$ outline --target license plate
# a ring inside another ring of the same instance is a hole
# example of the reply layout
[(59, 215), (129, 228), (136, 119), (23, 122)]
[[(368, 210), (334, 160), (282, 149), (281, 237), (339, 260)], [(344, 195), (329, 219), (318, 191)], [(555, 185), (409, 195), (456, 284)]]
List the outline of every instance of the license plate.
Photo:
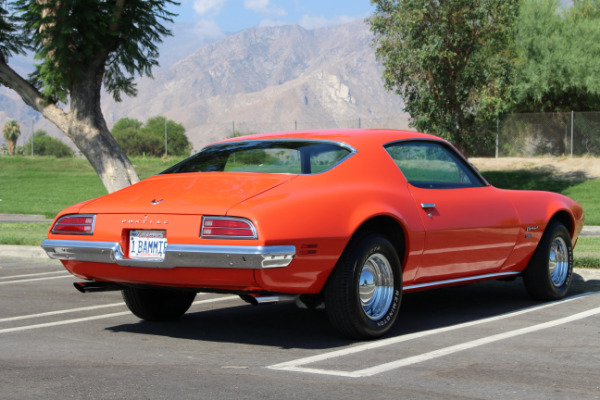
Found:
[(130, 230), (129, 245), (129, 257), (137, 259), (164, 260), (165, 256), (165, 252), (167, 244), (167, 240), (165, 236), (165, 231), (151, 230)]

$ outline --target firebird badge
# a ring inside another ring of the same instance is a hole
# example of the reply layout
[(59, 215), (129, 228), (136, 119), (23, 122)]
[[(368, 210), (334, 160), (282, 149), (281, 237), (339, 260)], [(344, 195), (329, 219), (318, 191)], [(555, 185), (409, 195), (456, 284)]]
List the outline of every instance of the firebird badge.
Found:
[(160, 200), (154, 199), (151, 202), (152, 205), (157, 205), (161, 203), (164, 199), (158, 199)]

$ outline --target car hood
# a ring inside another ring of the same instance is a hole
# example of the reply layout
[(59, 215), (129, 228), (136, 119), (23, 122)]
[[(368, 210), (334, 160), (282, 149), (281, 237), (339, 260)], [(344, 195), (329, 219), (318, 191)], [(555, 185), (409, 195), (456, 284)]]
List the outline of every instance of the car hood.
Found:
[(282, 184), (296, 177), (298, 175), (213, 172), (208, 173), (190, 173), (159, 175), (149, 178), (134, 185), (84, 204), (78, 212), (83, 213), (139, 213), (182, 214), (199, 214), (222, 215), (226, 214), (227, 210), (245, 200)]

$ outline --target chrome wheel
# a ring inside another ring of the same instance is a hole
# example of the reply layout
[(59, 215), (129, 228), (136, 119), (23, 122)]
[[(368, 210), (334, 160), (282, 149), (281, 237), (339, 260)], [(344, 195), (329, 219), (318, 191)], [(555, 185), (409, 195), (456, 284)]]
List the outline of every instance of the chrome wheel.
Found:
[(550, 277), (553, 284), (557, 287), (562, 286), (566, 280), (569, 272), (569, 253), (567, 245), (562, 237), (555, 237), (551, 244), (548, 263)]
[(388, 239), (377, 233), (363, 233), (351, 242), (329, 277), (323, 295), (327, 314), (334, 328), (346, 336), (355, 339), (372, 339), (383, 335), (393, 326), (398, 316), (402, 295), (402, 279), (400, 259), (397, 250)]
[(567, 294), (572, 282), (573, 272), (573, 248), (569, 231), (566, 229), (565, 225), (558, 221), (551, 221), (546, 228), (531, 259), (527, 267), (523, 272), (523, 281), (527, 290), (532, 297), (537, 300), (558, 300), (564, 298)]
[(387, 313), (392, 303), (394, 292), (394, 279), (392, 267), (388, 259), (383, 255), (379, 253), (375, 253), (368, 257), (361, 269), (359, 283), (359, 295), (362, 308), (366, 316), (372, 320), (379, 320)]

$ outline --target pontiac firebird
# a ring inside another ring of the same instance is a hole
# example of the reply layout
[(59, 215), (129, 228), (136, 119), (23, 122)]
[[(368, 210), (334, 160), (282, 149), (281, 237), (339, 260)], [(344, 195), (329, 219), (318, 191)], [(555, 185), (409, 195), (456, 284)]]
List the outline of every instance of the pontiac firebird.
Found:
[(187, 311), (198, 292), (234, 293), (254, 305), (293, 296), (310, 307), (323, 303), (332, 326), (351, 338), (374, 338), (385, 334), (397, 320), (403, 293), (485, 280), (522, 276), (526, 289), (534, 299), (553, 300), (565, 297), (571, 284), (573, 271), (573, 247), (584, 224), (583, 207), (567, 197), (551, 192), (502, 190), (491, 186), (473, 166), (447, 141), (431, 135), (405, 131), (383, 130), (335, 130), (252, 135), (215, 143), (161, 173), (119, 191), (69, 207), (57, 215), (42, 246), (51, 258), (59, 259), (68, 271), (84, 281), (74, 283), (81, 292), (121, 290), (125, 303), (138, 318), (151, 321), (176, 319)]

